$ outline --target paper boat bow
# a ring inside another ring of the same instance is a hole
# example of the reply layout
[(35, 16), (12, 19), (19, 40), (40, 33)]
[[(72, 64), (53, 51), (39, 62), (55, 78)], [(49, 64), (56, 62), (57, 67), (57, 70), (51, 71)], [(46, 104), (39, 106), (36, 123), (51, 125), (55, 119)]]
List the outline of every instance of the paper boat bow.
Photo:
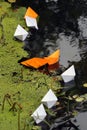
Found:
[(23, 28), (19, 25), (18, 25), (14, 34), (14, 38), (15, 37), (20, 40), (23, 41), (25, 40), (28, 34), (28, 32)]
[(69, 82), (73, 80), (74, 80), (75, 74), (76, 76), (74, 65), (73, 65), (66, 70), (66, 71), (61, 74), (62, 77), (65, 83)]
[(47, 92), (47, 94), (43, 97), (44, 98), (40, 101), (47, 106), (49, 108), (53, 107), (58, 99), (57, 98), (51, 89)]
[(59, 59), (60, 55), (60, 50), (58, 50), (56, 51), (50, 55), (51, 56), (41, 58), (35, 57), (25, 61), (21, 62), (21, 64), (27, 66), (28, 67), (32, 67), (37, 69), (38, 68), (47, 64), (50, 65), (57, 63)]
[(47, 114), (46, 114), (43, 104), (41, 104), (34, 112), (31, 116), (32, 116), (37, 124), (43, 121), (45, 118)]

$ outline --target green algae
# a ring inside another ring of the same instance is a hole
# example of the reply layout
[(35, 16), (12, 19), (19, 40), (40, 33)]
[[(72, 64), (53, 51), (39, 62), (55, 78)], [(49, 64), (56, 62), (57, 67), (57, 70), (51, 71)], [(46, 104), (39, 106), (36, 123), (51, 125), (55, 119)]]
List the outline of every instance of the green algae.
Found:
[[(40, 105), (42, 97), (45, 95), (49, 88), (55, 89), (59, 89), (57, 88), (61, 85), (57, 83), (50, 77), (35, 70), (32, 70), (25, 68), (18, 63), (18, 59), (19, 61), (22, 57), (26, 57), (27, 55), (27, 53), (22, 49), (23, 45), (23, 42), (22, 42), (15, 40), (13, 36), (16, 28), (18, 24), (19, 24), (24, 27), (25, 27), (27, 31), (28, 29), (25, 24), (24, 17), (23, 19), (26, 9), (27, 8), (22, 7), (16, 10), (12, 10), (11, 5), (5, 2), (1, 2), (0, 5), (0, 130), (11, 130), (9, 129), (16, 130), (29, 130), (33, 129), (38, 130), (41, 128), (36, 126), (33, 126), (33, 121), (31, 117), (31, 115), (36, 108)], [(22, 109), (20, 113), (20, 128), (18, 128), (18, 113), (19, 107), (17, 106), (16, 105), (17, 109), (16, 111), (10, 111), (12, 106), (10, 105), (9, 104), (7, 98), (6, 101), (4, 103), (4, 108), (2, 111), (3, 101), (3, 100), (6, 94), (9, 94), (11, 99), (8, 100), (12, 100), (13, 104), (16, 102), (17, 103), (22, 107)]]

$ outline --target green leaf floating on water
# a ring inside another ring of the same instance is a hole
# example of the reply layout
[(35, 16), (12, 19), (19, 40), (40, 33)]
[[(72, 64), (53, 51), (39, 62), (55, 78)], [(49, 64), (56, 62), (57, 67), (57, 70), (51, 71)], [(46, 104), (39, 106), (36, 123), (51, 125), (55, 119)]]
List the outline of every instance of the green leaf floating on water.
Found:
[(78, 98), (78, 95), (76, 94), (77, 95), (73, 95), (73, 97), (74, 99)]
[(39, 126), (33, 126), (32, 130), (41, 130), (41, 127)]
[(15, 1), (17, 0), (8, 0), (8, 2), (13, 3), (17, 2)]
[(83, 87), (87, 88), (87, 83), (85, 83), (84, 82)]
[(77, 102), (81, 102), (84, 101), (84, 98), (82, 97), (78, 97), (75, 99)]

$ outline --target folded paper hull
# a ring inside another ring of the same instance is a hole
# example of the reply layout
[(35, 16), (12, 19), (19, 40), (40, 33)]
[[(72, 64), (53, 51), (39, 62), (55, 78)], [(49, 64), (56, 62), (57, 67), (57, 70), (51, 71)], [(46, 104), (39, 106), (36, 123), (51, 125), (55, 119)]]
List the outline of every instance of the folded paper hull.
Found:
[(34, 18), (37, 18), (38, 16), (38, 14), (30, 7), (29, 6), (25, 14), (24, 18), (27, 16)]
[(41, 102), (49, 108), (53, 107), (58, 99), (57, 98), (51, 89), (46, 93), (46, 94), (41, 101)]
[(62, 77), (65, 83), (69, 82), (73, 80), (74, 80), (74, 78), (76, 74), (75, 73), (75, 69), (73, 64), (72, 66), (67, 69), (66, 71), (61, 74)]
[(23, 41), (25, 40), (28, 34), (28, 32), (23, 28), (19, 25), (18, 25), (14, 34), (14, 38), (15, 37), (20, 40)]
[(31, 116), (32, 116), (37, 124), (38, 124), (44, 120), (47, 114), (46, 114), (43, 104), (41, 104), (34, 112)]
[(25, 19), (27, 27), (33, 27), (37, 29), (38, 29), (37, 22), (36, 18), (32, 18), (28, 16), (26, 16)]
[(41, 58), (35, 57), (25, 61), (21, 62), (21, 64), (27, 66), (28, 67), (32, 67), (37, 69), (38, 68), (47, 64), (50, 65), (52, 65), (58, 62), (59, 61), (60, 51), (61, 50), (58, 50), (56, 51), (50, 55), (51, 56)]

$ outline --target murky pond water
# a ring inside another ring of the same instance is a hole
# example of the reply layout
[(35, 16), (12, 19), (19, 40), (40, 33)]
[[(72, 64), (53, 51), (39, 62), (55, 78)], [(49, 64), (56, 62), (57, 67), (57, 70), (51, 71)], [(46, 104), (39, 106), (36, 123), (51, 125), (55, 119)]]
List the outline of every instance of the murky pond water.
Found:
[(86, 124), (87, 116), (87, 112), (85, 112), (78, 114), (78, 116), (76, 118), (77, 121), (79, 126), (80, 126), (80, 130), (86, 130), (87, 128), (87, 122)]
[(66, 0), (68, 1), (60, 0), (57, 2), (50, 2), (46, 3), (46, 7), (43, 6), (43, 8), (35, 8), (39, 15), (40, 15), (39, 24), (38, 22), (39, 30), (31, 29), (30, 33), (31, 33), (29, 38), (27, 39), (25, 44), (24, 49), (31, 54), (31, 57), (36, 56), (42, 57), (50, 54), (55, 51), (55, 50), (60, 49), (61, 54), (59, 63), (61, 67), (63, 67), (67, 68), (72, 64), (76, 65), (75, 66), (75, 68), (78, 74), (78, 78), (82, 78), (79, 80), (82, 80), (82, 83), (87, 82), (87, 77), (86, 79), (87, 71), (86, 73), (87, 67), (87, 55), (86, 57), (87, 51), (87, 14), (86, 16), (87, 9), (87, 5), (86, 1), (75, 1)]

